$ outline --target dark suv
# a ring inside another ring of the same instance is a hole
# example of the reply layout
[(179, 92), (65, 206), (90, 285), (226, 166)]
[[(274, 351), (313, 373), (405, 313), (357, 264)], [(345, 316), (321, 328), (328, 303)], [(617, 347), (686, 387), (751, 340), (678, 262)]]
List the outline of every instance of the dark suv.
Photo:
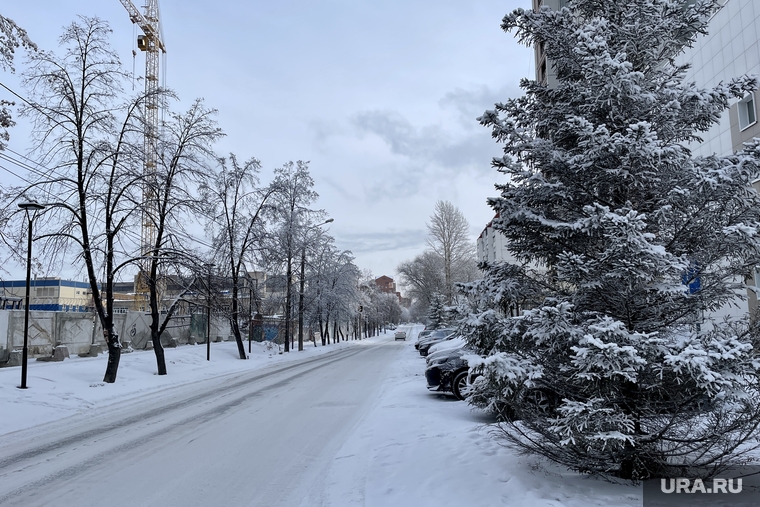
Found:
[(425, 373), (428, 389), (432, 391), (452, 392), (456, 398), (463, 401), (468, 380), (468, 363), (462, 356), (474, 353), (467, 346), (442, 350), (432, 353), (427, 359), (427, 367)]

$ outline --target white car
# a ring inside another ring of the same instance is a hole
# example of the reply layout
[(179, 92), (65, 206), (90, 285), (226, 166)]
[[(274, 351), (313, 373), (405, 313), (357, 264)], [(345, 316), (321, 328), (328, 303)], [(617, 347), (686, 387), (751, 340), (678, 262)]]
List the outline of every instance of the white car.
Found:
[(400, 331), (396, 331), (394, 336), (395, 338), (395, 340), (404, 340), (405, 342), (406, 336), (406, 332), (404, 331), (398, 330)]

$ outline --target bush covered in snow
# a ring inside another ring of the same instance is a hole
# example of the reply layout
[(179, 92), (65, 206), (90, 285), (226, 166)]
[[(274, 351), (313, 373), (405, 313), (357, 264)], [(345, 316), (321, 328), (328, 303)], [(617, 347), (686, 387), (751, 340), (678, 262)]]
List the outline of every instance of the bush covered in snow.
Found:
[[(760, 259), (760, 200), (750, 184), (760, 176), (758, 142), (731, 156), (694, 157), (687, 146), (716, 122), (731, 102), (758, 87), (755, 77), (739, 77), (709, 90), (683, 80), (687, 69), (673, 62), (705, 29), (717, 2), (676, 0), (570, 0), (563, 10), (515, 11), (504, 18), (502, 28), (514, 32), (523, 43), (544, 46), (559, 81), (554, 88), (528, 79), (520, 83), (526, 95), (498, 104), (479, 119), (504, 146), (504, 155), (492, 163), (506, 178), (497, 188), (501, 195), (488, 201), (499, 215), (492, 225), (506, 236), (518, 265), (485, 265), (485, 279), (463, 287), (471, 302), (463, 329), (469, 342), (484, 358), (468, 358), (478, 377), (470, 401), (500, 411), (508, 420), (500, 425), (507, 442), (524, 452), (537, 454), (581, 472), (605, 474), (637, 480), (668, 473), (713, 472), (744, 459), (755, 446), (760, 417), (760, 390), (756, 381), (759, 363), (752, 351), (750, 321), (723, 321), (700, 327), (696, 316), (718, 309), (744, 290), (744, 280)], [(509, 316), (518, 307), (530, 308), (517, 317)]]

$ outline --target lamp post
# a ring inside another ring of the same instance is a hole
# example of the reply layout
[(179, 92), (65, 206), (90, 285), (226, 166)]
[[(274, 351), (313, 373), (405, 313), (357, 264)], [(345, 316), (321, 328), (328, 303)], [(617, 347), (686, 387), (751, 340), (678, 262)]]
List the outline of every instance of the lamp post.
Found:
[[(32, 256), (32, 239), (33, 221), (38, 211), (43, 210), (45, 207), (37, 202), (31, 201), (29, 202), (19, 203), (18, 206), (25, 211), (28, 223), (27, 240), (27, 259), (26, 282), (25, 305), (25, 313), (23, 343), (22, 357), (21, 382), (20, 389), (27, 389), (28, 342), (29, 313), (30, 295), (31, 260)], [(30, 216), (30, 209), (32, 213)]]
[(248, 351), (250, 355), (251, 350), (253, 319), (253, 315), (252, 311), (253, 305), (253, 278), (248, 274), (249, 294), (248, 319)]
[[(304, 236), (304, 241), (302, 247), (301, 257), (300, 276), (299, 308), (299, 323), (298, 346), (298, 351), (303, 351), (303, 324), (304, 302), (305, 267), (305, 259), (306, 239)], [(332, 217), (324, 222), (307, 228), (305, 232), (327, 224), (331, 223), (335, 220)]]
[(211, 263), (207, 263), (203, 265), (208, 268), (207, 279), (207, 287), (208, 291), (207, 296), (207, 334), (206, 338), (207, 346), (207, 361), (210, 361), (210, 338), (211, 316), (211, 271), (215, 264)]

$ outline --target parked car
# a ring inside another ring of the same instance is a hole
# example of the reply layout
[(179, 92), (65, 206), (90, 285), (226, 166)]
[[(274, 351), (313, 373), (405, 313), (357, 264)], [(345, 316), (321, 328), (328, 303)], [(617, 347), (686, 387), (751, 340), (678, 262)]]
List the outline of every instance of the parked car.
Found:
[(422, 339), (428, 336), (432, 333), (433, 330), (427, 330), (427, 329), (422, 331), (418, 334), (417, 339), (415, 343), (415, 349), (419, 351), (419, 346)]
[(438, 352), (450, 349), (457, 349), (461, 348), (467, 344), (465, 338), (460, 335), (457, 335), (452, 338), (436, 342), (431, 345), (428, 351), (428, 356), (425, 357), (427, 361), (430, 357)]
[(394, 336), (394, 340), (404, 340), (405, 342), (406, 336), (406, 332), (401, 330), (397, 331), (396, 331)]
[(433, 331), (429, 336), (420, 341), (418, 349), (421, 356), (427, 356), (430, 348), (434, 344), (441, 341), (452, 339), (456, 337), (456, 330), (452, 329), (441, 329)]
[(463, 356), (474, 353), (464, 344), (461, 346), (442, 350), (432, 353), (427, 359), (427, 365), (425, 373), (428, 389), (432, 391), (451, 392), (458, 400), (464, 400), (468, 383), (468, 365)]

